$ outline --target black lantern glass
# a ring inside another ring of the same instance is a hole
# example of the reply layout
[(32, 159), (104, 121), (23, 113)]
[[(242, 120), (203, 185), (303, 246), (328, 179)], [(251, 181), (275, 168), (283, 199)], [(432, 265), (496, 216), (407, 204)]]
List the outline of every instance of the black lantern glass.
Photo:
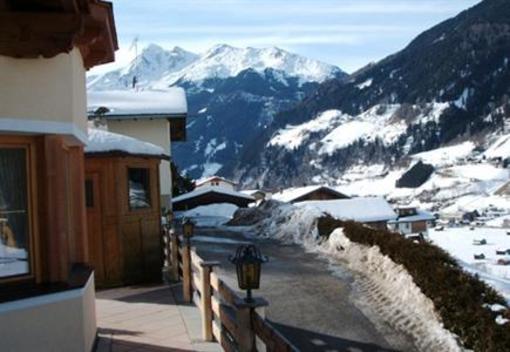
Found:
[(167, 228), (169, 229), (173, 228), (172, 227), (173, 220), (174, 218), (172, 210), (168, 210), (165, 215)]
[(193, 236), (195, 224), (194, 223), (191, 219), (187, 218), (183, 220), (183, 236), (189, 244), (189, 242), (192, 236)]
[(251, 290), (260, 288), (261, 264), (268, 261), (266, 256), (262, 256), (258, 248), (254, 245), (243, 245), (237, 248), (236, 255), (229, 258), (232, 263), (236, 265), (236, 270), (239, 288), (243, 290), (247, 290), (246, 302), (252, 302)]

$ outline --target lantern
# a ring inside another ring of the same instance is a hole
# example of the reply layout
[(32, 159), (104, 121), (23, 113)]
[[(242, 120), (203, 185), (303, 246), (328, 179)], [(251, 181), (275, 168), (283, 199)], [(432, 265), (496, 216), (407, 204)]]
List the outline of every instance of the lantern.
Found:
[(247, 296), (245, 300), (247, 302), (252, 302), (251, 290), (259, 288), (260, 284), (261, 268), (261, 264), (267, 261), (267, 257), (261, 255), (261, 254), (257, 247), (253, 245), (243, 245), (237, 248), (235, 256), (228, 258), (232, 263), (236, 265), (236, 269), (239, 288), (243, 290), (247, 290)]
[(183, 221), (183, 236), (187, 243), (189, 245), (191, 237), (193, 236), (195, 224), (194, 223), (191, 219), (187, 218)]
[(169, 229), (173, 228), (172, 227), (173, 220), (174, 218), (172, 210), (168, 210), (165, 215), (167, 228)]

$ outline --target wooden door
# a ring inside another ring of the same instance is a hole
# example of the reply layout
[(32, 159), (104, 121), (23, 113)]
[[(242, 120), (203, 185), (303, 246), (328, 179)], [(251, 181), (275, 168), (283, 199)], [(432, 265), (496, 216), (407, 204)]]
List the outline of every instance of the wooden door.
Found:
[(102, 215), (100, 191), (100, 177), (99, 173), (87, 173), (85, 177), (85, 192), (87, 216), (88, 239), (89, 245), (89, 254), (91, 263), (95, 270), (95, 277), (96, 281), (99, 285), (106, 281), (105, 266), (105, 262), (104, 243), (102, 223)]

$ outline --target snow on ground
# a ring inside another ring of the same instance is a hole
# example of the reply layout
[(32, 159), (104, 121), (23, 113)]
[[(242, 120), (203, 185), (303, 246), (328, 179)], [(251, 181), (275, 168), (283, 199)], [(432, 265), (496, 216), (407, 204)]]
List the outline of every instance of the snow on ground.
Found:
[(206, 178), (217, 174), (218, 172), (223, 166), (222, 164), (213, 162), (208, 162), (204, 164), (203, 165), (203, 172), (200, 178)]
[(348, 116), (343, 114), (338, 110), (329, 110), (320, 114), (314, 119), (303, 124), (295, 126), (289, 125), (285, 128), (278, 131), (276, 135), (268, 142), (268, 146), (279, 146), (284, 147), (290, 150), (293, 150), (297, 148), (309, 137), (311, 133), (322, 131), (328, 128), (328, 126), (338, 123), (343, 120), (347, 120)]
[(25, 274), (29, 273), (29, 267), (27, 259), (27, 252), (23, 249), (15, 248), (4, 245), (0, 239), (0, 277), (4, 277)]
[(484, 155), (489, 158), (506, 158), (510, 157), (510, 134), (508, 134), (498, 138), (486, 151)]
[(148, 155), (163, 156), (169, 154), (162, 148), (150, 143), (146, 142), (127, 136), (103, 130), (90, 128), (88, 131), (88, 142), (85, 148), (85, 153), (90, 153), (121, 152), (137, 155)]
[[(467, 271), (478, 274), (481, 278), (496, 289), (510, 302), (510, 266), (498, 265), (496, 260), (501, 259), (510, 260), (510, 255), (497, 255), (496, 250), (503, 250), (510, 249), (510, 236), (506, 234), (506, 230), (491, 228), (477, 227), (472, 230), (468, 227), (453, 227), (451, 228), (445, 228), (444, 231), (437, 231), (433, 230), (429, 231), (429, 237), (434, 243), (452, 254)], [(486, 260), (475, 260), (473, 255), (482, 253), (486, 256)], [(473, 241), (484, 239), (487, 241), (487, 245), (474, 245)]]
[(443, 328), (431, 301), (423, 295), (410, 276), (401, 266), (394, 263), (387, 257), (382, 255), (377, 247), (369, 247), (351, 243), (343, 234), (342, 230), (337, 230), (326, 242), (319, 237), (317, 229), (317, 219), (322, 213), (318, 208), (308, 205), (296, 206), (289, 204), (282, 204), (267, 210), (272, 214), (251, 229), (253, 233), (262, 237), (278, 239), (286, 243), (294, 243), (302, 246), (308, 251), (324, 256), (330, 262), (332, 269), (340, 263), (347, 263), (348, 267), (360, 276), (355, 282), (363, 293), (364, 301), (359, 297), (355, 298), (358, 305), (367, 315), (376, 314), (396, 329), (412, 336), (420, 350), (427, 351), (460, 351), (454, 336)]
[(217, 203), (219, 204), (214, 204), (202, 206), (197, 207), (187, 211), (181, 211), (175, 212), (176, 219), (190, 218), (194, 221), (197, 226), (208, 227), (213, 227), (222, 225), (229, 221), (233, 216), (233, 215), (238, 208), (236, 205), (225, 203)]
[(394, 115), (401, 105), (389, 105), (385, 106), (377, 105), (361, 114), (351, 121), (341, 124), (333, 130), (321, 140), (322, 146), (319, 151), (320, 154), (330, 154), (339, 149), (346, 147), (360, 139), (371, 140), (378, 138), (382, 140), (384, 144), (390, 144), (396, 141), (400, 135), (406, 131), (407, 125), (403, 120), (397, 121), (394, 119)]
[(410, 275), (402, 266), (395, 263), (388, 257), (382, 254), (377, 246), (370, 247), (351, 242), (344, 234), (341, 228), (334, 231), (330, 236), (328, 240), (318, 247), (319, 252), (346, 263), (351, 270), (360, 274), (364, 277), (360, 285), (366, 288), (367, 293), (371, 296), (371, 303), (377, 306), (381, 314), (389, 324), (411, 335), (420, 351), (462, 351), (456, 340), (456, 336), (444, 328), (436, 311), (433, 302), (423, 294)]
[(475, 147), (474, 143), (468, 141), (457, 145), (440, 148), (429, 151), (416, 154), (411, 156), (414, 159), (420, 160), (426, 163), (434, 165), (436, 167), (440, 166), (451, 165), (460, 160), (469, 156)]

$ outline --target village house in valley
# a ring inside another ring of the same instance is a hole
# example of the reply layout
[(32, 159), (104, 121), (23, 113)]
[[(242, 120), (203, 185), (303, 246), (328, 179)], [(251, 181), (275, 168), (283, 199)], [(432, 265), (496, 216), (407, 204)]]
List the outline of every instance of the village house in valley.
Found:
[(302, 201), (327, 200), (346, 199), (350, 197), (328, 186), (322, 185), (314, 185), (312, 186), (307, 186), (287, 189), (276, 192), (272, 195), (272, 198), (279, 201), (291, 203), (304, 202)]
[(161, 277), (162, 260), (161, 229), (161, 218), (159, 170), (160, 162), (169, 158), (164, 148), (126, 136), (99, 129), (89, 129), (88, 145), (85, 149), (85, 179), (87, 222), (90, 262), (94, 267), (97, 287), (115, 286), (159, 281)]
[(380, 229), (387, 229), (388, 222), (396, 219), (397, 215), (394, 211), (389, 203), (385, 199), (378, 197), (356, 197), (348, 199), (329, 200), (321, 201), (309, 201), (297, 203), (298, 206), (312, 206), (325, 213), (340, 220), (348, 220), (355, 221), (366, 224), (372, 227)]
[[(157, 145), (164, 149), (166, 155), (171, 156), (171, 142), (182, 141), (186, 140), (186, 128), (187, 106), (186, 96), (184, 90), (178, 87), (161, 90), (137, 90), (115, 91), (92, 91), (88, 93), (88, 108), (90, 120), (104, 120), (108, 131), (125, 135)], [(162, 208), (170, 208), (172, 194), (172, 186), (170, 164), (170, 160), (162, 160), (160, 167), (160, 187)]]
[(404, 235), (418, 234), (425, 235), (428, 233), (428, 228), (433, 227), (436, 220), (435, 216), (427, 211), (421, 210), (414, 206), (403, 206), (396, 209), (398, 217), (395, 219), (388, 222), (388, 228)]
[(0, 89), (0, 241), (0, 350), (5, 351), (92, 351), (96, 335), (94, 276), (91, 268), (87, 234), (84, 183), (84, 147), (87, 142), (87, 128), (85, 72), (94, 66), (113, 61), (117, 41), (111, 2), (99, 0), (3, 0), (1, 4), (0, 70), (3, 74)]
[(216, 176), (198, 181), (194, 190), (174, 198), (172, 202), (174, 211), (183, 211), (206, 205), (224, 203), (236, 205), (238, 207), (246, 207), (251, 203), (255, 202), (255, 198), (253, 196), (237, 191), (236, 188), (237, 184), (229, 180)]

